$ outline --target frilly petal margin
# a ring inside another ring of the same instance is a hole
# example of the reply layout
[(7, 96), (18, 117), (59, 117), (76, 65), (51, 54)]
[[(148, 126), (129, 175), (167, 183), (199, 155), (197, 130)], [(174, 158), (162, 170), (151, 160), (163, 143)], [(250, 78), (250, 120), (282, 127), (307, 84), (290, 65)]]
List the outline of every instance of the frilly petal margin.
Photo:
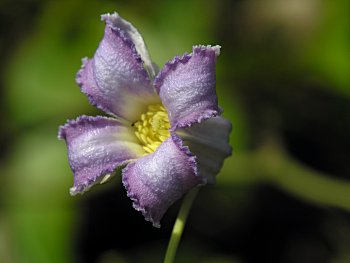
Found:
[(131, 128), (124, 126), (114, 119), (99, 116), (95, 117), (81, 116), (74, 120), (68, 121), (65, 125), (60, 127), (58, 137), (65, 140), (68, 148), (68, 158), (70, 166), (74, 174), (74, 185), (70, 190), (71, 195), (84, 192), (90, 189), (90, 187), (99, 182), (114, 172), (116, 168), (138, 158), (144, 154), (144, 151), (140, 145)]
[(160, 100), (153, 87), (146, 70), (143, 65), (143, 62), (135, 47), (135, 45), (129, 37), (129, 34), (117, 27), (117, 19), (115, 15), (106, 15), (101, 18), (106, 21), (105, 34), (96, 51), (94, 56), (91, 60), (84, 58), (82, 67), (77, 74), (76, 80), (81, 89), (89, 98), (91, 104), (108, 113), (122, 118), (132, 122), (137, 120), (142, 112), (147, 108), (147, 105), (159, 102)]
[(232, 149), (229, 143), (229, 138), (232, 128), (231, 123), (220, 116), (211, 118), (187, 128), (181, 128), (176, 131), (176, 134), (181, 138), (183, 142), (197, 158), (199, 174), (205, 177), (209, 183), (214, 183), (216, 176), (219, 172), (223, 164), (225, 158), (229, 157), (232, 153)]
[(133, 206), (137, 211), (141, 211), (147, 221), (152, 222), (155, 227), (160, 227), (160, 221), (164, 214), (170, 206), (192, 188), (203, 183), (202, 178), (197, 175), (196, 162), (194, 156), (190, 156), (187, 152), (177, 146), (170, 136), (157, 149), (154, 153), (147, 155), (133, 163), (129, 164), (123, 171), (123, 183), (127, 191), (127, 195), (133, 200)]
[(129, 22), (123, 19), (118, 13), (114, 12), (113, 14), (107, 14), (101, 15), (101, 20), (106, 21), (106, 23), (115, 29), (119, 28), (124, 31), (127, 37), (132, 41), (135, 46), (137, 52), (140, 56), (143, 62), (144, 62), (144, 66), (153, 80), (157, 71), (157, 69), (153, 63), (150, 57), (148, 50), (144, 41), (141, 35), (135, 27)]
[(219, 115), (222, 112), (218, 106), (218, 101), (216, 93), (216, 76), (215, 69), (216, 59), (220, 52), (220, 46), (194, 46), (192, 54), (186, 54), (181, 57), (175, 57), (172, 61), (168, 62), (157, 76), (154, 83), (156, 89), (159, 94), (163, 104), (167, 109), (172, 128), (174, 130), (179, 127), (188, 127), (203, 120)]

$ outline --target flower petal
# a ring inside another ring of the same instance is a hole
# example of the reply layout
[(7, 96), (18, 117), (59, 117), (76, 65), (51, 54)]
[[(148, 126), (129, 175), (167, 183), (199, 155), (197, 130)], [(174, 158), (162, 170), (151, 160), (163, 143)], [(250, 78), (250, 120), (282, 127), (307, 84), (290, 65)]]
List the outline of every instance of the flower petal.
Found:
[(128, 195), (133, 201), (133, 207), (137, 210), (142, 212), (146, 220), (152, 222), (154, 226), (159, 227), (160, 220), (168, 208), (185, 193), (197, 185), (203, 183), (202, 179), (197, 174), (195, 158), (180, 148), (174, 142), (170, 136), (157, 149), (154, 153), (145, 156), (134, 163), (129, 164), (123, 171), (123, 183), (127, 191)]
[(69, 121), (63, 126), (60, 127), (59, 134), (59, 138), (66, 140), (68, 151), (68, 157), (71, 169), (74, 173), (74, 185), (70, 190), (72, 195), (86, 191), (94, 184), (103, 180), (106, 175), (109, 176), (118, 167), (142, 156), (144, 152), (131, 128), (124, 126), (117, 121), (111, 118), (101, 117), (96, 117), (81, 116), (77, 120)]
[(90, 103), (110, 114), (123, 118), (132, 122), (137, 120), (142, 112), (146, 109), (147, 105), (159, 102), (159, 98), (155, 92), (142, 61), (132, 41), (124, 31), (118, 27), (114, 26), (113, 21), (118, 19), (114, 15), (101, 17), (106, 21), (105, 34), (92, 60), (84, 59), (82, 68), (77, 75), (77, 82), (80, 86), (82, 91), (89, 96)]
[(194, 125), (188, 128), (179, 128), (176, 132), (184, 142), (184, 144), (188, 146), (190, 150), (197, 158), (199, 174), (205, 177), (209, 183), (215, 183), (215, 177), (222, 167), (224, 159), (232, 154), (232, 150), (228, 142), (232, 126), (230, 122), (220, 117), (214, 117)]
[(153, 63), (150, 57), (148, 50), (144, 41), (141, 35), (135, 27), (129, 22), (125, 20), (121, 17), (115, 12), (112, 14), (105, 14), (101, 16), (101, 19), (105, 21), (110, 26), (115, 29), (119, 28), (124, 31), (125, 34), (133, 43), (144, 64), (144, 66), (153, 80), (157, 71), (156, 67)]
[(158, 75), (155, 80), (155, 86), (161, 98), (163, 104), (167, 109), (173, 130), (179, 127), (186, 127), (205, 119), (218, 115), (221, 112), (218, 106), (218, 102), (215, 88), (216, 84), (215, 63), (220, 50), (219, 46), (212, 47), (210, 46), (194, 46), (192, 55), (185, 54), (182, 58), (176, 57), (165, 65), (163, 69)]

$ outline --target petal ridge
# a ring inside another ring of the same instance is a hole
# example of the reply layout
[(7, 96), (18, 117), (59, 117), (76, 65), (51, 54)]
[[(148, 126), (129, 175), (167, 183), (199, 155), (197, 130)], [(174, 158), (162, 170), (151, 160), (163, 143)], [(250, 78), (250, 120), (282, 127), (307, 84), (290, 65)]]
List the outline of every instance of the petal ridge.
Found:
[(58, 135), (58, 139), (62, 140), (66, 140), (67, 138), (67, 129), (72, 128), (76, 128), (80, 125), (93, 121), (97, 119), (102, 120), (106, 120), (114, 122), (119, 122), (115, 119), (110, 117), (100, 116), (100, 115), (93, 117), (94, 116), (81, 115), (74, 119), (68, 119), (64, 125), (60, 125), (59, 128)]

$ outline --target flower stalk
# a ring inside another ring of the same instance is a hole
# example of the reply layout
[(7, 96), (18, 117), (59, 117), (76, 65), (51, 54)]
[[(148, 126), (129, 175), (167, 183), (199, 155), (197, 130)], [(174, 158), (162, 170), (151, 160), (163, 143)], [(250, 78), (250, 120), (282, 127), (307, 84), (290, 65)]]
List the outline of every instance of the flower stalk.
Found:
[(190, 191), (184, 198), (180, 209), (174, 225), (170, 239), (165, 256), (164, 261), (164, 263), (173, 263), (175, 258), (176, 254), (182, 235), (186, 222), (188, 216), (193, 203), (198, 193), (200, 187), (196, 187)]

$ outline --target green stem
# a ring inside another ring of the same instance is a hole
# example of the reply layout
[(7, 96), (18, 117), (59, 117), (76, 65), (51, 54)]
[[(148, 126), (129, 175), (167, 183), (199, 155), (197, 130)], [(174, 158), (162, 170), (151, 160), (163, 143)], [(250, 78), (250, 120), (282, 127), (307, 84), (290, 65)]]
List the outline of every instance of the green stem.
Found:
[(199, 187), (195, 187), (197, 188), (192, 189), (185, 197), (183, 201), (179, 212), (175, 223), (173, 228), (171, 236), (165, 256), (164, 263), (173, 263), (174, 261), (178, 246), (181, 239), (181, 238), (188, 215), (195, 198), (199, 190)]

